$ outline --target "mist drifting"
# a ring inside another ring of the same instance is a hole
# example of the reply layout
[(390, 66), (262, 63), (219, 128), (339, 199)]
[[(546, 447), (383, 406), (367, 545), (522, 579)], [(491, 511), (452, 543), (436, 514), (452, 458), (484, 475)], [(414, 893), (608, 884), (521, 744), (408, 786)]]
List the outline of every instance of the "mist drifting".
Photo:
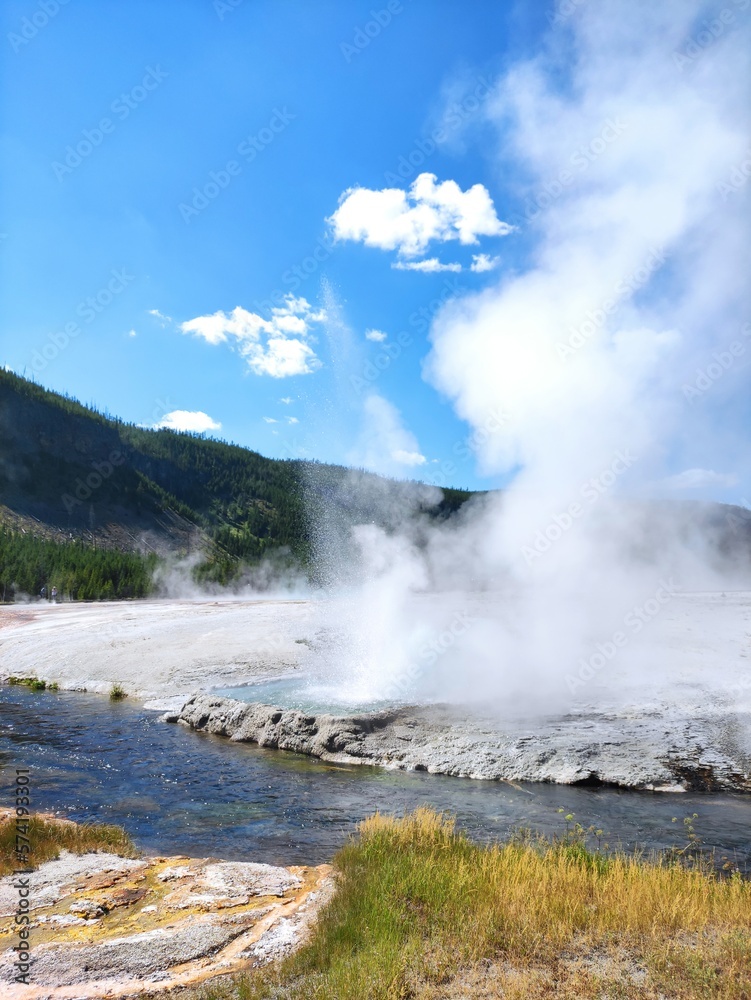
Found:
[[(526, 267), (500, 276), (484, 292), (453, 295), (433, 319), (424, 375), (469, 426), (480, 470), (507, 478), (507, 488), (469, 502), (457, 516), (436, 525), (424, 516), (425, 496), (411, 506), (397, 495), (386, 527), (364, 524), (332, 546), (332, 524), (321, 527), (326, 557), (336, 562), (354, 541), (347, 591), (323, 606), (325, 673), (351, 698), (463, 701), (524, 713), (559, 711), (584, 704), (657, 698), (692, 699), (697, 684), (726, 700), (748, 701), (750, 686), (729, 659), (712, 663), (709, 677), (677, 637), (690, 626), (680, 603), (690, 591), (748, 587), (748, 555), (728, 547), (729, 525), (701, 505), (676, 502), (681, 475), (711, 485), (733, 484), (741, 448), (729, 435), (708, 444), (713, 467), (674, 472), (689, 442), (705, 432), (685, 385), (710, 364), (729, 370), (727, 345), (742, 334), (751, 312), (740, 248), (748, 244), (748, 189), (735, 179), (749, 155), (749, 18), (743, 2), (731, 4), (732, 18), (717, 22), (708, 4), (681, 1), (649, 6), (611, 0), (583, 5), (552, 24), (545, 54), (512, 66), (498, 78), (483, 111), (495, 137), (497, 184), (507, 192), (507, 219), (528, 248)], [(417, 451), (375, 388), (359, 400), (363, 422), (361, 464), (378, 467), (374, 442)], [(575, 52), (571, 75), (562, 79), (559, 54)], [(738, 393), (740, 374), (734, 370), (723, 391)]]

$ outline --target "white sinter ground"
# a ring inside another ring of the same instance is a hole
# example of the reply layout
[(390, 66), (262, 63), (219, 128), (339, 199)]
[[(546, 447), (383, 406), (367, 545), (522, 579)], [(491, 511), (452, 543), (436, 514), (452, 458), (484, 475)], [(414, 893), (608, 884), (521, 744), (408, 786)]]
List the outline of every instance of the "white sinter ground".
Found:
[[(115, 682), (140, 699), (180, 699), (193, 693), (318, 669), (331, 658), (334, 684), (354, 686), (354, 699), (360, 699), (368, 686), (377, 698), (385, 691), (374, 674), (379, 672), (378, 657), (371, 654), (364, 663), (350, 637), (358, 626), (345, 602), (292, 599), (239, 599), (231, 600), (174, 600), (52, 605), (37, 603), (0, 609), (0, 678), (36, 676), (60, 687), (106, 693)], [(628, 642), (611, 661), (593, 660), (596, 669), (582, 670), (582, 660), (564, 664), (546, 679), (546, 690), (532, 688), (524, 699), (524, 676), (499, 657), (496, 681), (486, 678), (495, 701), (503, 702), (503, 690), (514, 690), (513, 705), (527, 713), (537, 701), (548, 711), (614, 704), (678, 709), (751, 708), (751, 593), (678, 593), (636, 636), (627, 630)], [(498, 595), (448, 595), (414, 597), (415, 620), (429, 608), (436, 628), (427, 632), (412, 659), (416, 668), (400, 687), (400, 699), (482, 701), (486, 696), (472, 670), (472, 642), (482, 634), (482, 623), (498, 613)], [(382, 646), (383, 659), (387, 659), (388, 635)], [(593, 636), (591, 652), (596, 655), (598, 637)], [(462, 628), (465, 613), (473, 624)], [(438, 691), (433, 681), (442, 678)]]

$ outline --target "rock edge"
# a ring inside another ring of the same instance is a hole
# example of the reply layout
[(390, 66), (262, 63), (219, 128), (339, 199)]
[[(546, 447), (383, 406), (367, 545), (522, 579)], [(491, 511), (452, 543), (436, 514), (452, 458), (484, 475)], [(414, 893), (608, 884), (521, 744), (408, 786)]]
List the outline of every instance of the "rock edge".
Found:
[(183, 724), (189, 728), (264, 747), (301, 753), (330, 762), (374, 765), (389, 768), (501, 781), (615, 786), (649, 791), (724, 791), (751, 792), (750, 761), (733, 735), (738, 731), (738, 716), (719, 716), (701, 719), (653, 714), (642, 716), (583, 714), (525, 724), (496, 722), (481, 718), (463, 718), (446, 706), (410, 707), (349, 716), (317, 715), (260, 703), (251, 703), (205, 694), (195, 694), (179, 710), (164, 714), (164, 721)]

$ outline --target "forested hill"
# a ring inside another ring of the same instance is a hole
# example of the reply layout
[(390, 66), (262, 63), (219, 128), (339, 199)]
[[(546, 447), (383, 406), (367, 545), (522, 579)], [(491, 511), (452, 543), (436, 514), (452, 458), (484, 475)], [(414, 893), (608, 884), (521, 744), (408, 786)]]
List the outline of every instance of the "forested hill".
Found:
[(423, 506), (432, 516), (443, 517), (456, 509), (472, 494), (448, 489), (436, 505), (434, 492), (414, 483), (400, 483), (326, 464), (267, 458), (251, 450), (194, 435), (166, 430), (147, 430), (104, 415), (72, 399), (47, 390), (4, 369), (0, 373), (0, 518), (7, 531), (126, 552), (188, 552), (199, 548), (219, 578), (230, 576), (240, 560), (257, 561), (271, 550), (285, 549), (298, 562), (307, 563), (312, 539), (306, 509), (324, 508), (344, 523), (363, 519), (387, 524), (394, 510)]

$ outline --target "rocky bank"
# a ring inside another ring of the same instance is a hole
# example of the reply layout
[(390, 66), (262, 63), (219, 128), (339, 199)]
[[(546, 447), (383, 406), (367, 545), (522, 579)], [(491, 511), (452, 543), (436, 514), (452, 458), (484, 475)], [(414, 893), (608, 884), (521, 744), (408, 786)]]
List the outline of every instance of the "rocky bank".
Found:
[(166, 713), (164, 720), (238, 741), (310, 755), (327, 761), (362, 764), (492, 780), (596, 785), (601, 784), (656, 791), (751, 791), (751, 716), (721, 711), (702, 718), (657, 710), (641, 713), (583, 714), (545, 720), (500, 722), (477, 715), (463, 717), (449, 707), (411, 707), (349, 716), (313, 715), (273, 706), (199, 694), (190, 698), (179, 711)]
[(14, 875), (0, 879), (0, 994), (8, 1000), (85, 1000), (89, 998), (134, 996), (194, 985), (283, 956), (303, 941), (318, 909), (334, 888), (330, 866), (281, 868), (263, 864), (227, 862), (212, 858), (160, 857), (130, 859), (99, 851), (78, 855), (62, 851), (58, 860), (48, 861), (24, 877), (29, 879), (31, 966), (28, 986), (14, 982), (18, 928), (14, 921), (19, 897)]

